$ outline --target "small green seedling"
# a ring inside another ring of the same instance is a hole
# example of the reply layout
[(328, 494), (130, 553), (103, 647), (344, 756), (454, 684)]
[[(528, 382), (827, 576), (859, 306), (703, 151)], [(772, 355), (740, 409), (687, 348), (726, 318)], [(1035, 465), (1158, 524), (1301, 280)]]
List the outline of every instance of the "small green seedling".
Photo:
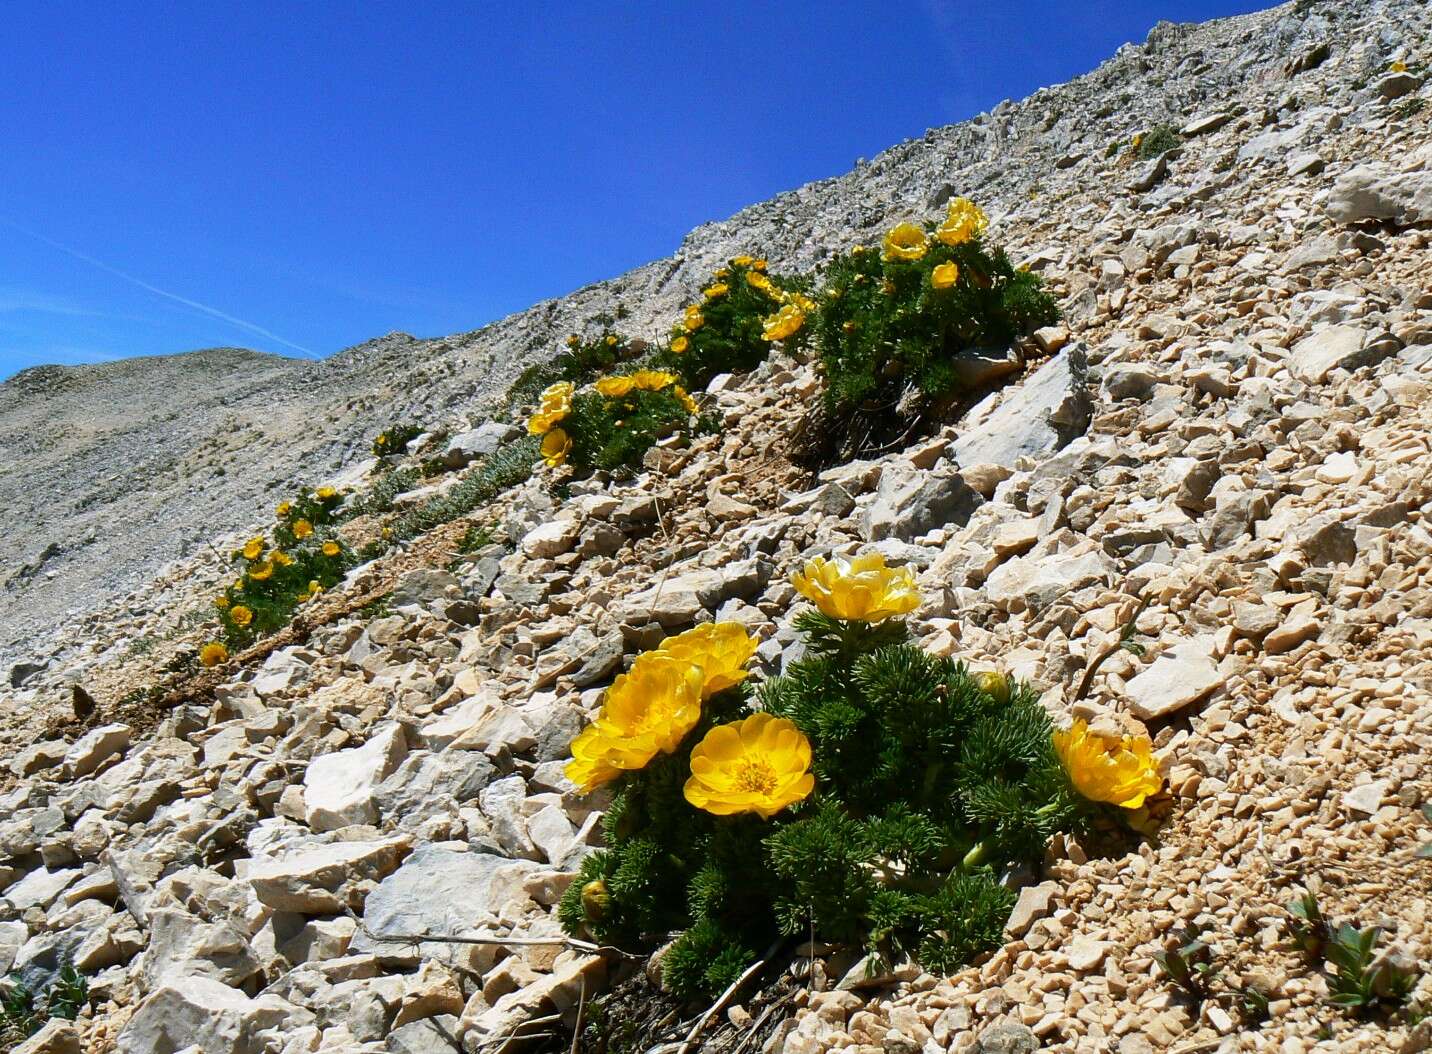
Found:
[(1208, 997), (1210, 987), (1219, 975), (1219, 969), (1213, 960), (1212, 947), (1202, 938), (1207, 928), (1192, 926), (1186, 928), (1179, 933), (1173, 946), (1152, 956), (1171, 982), (1194, 1000), (1200, 1002)]
[(1291, 935), (1297, 946), (1309, 960), (1320, 960), (1333, 935), (1333, 928), (1321, 911), (1316, 895), (1310, 891), (1288, 905), (1287, 909), (1292, 917), (1287, 924)]
[(1399, 1008), (1406, 1002), (1417, 980), (1417, 971), (1402, 966), (1389, 958), (1378, 958), (1375, 951), (1384, 929), (1376, 926), (1363, 930), (1345, 922), (1337, 928), (1326, 949), (1326, 959), (1335, 969), (1330, 1000), (1334, 1005), (1364, 1014), (1382, 1003)]

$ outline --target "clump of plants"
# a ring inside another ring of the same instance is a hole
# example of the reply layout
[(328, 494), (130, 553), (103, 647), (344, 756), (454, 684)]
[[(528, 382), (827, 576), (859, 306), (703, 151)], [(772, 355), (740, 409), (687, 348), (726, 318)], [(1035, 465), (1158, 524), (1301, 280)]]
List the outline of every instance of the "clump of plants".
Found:
[(1131, 147), (1138, 160), (1152, 160), (1178, 147), (1182, 141), (1182, 137), (1176, 128), (1167, 124), (1158, 124), (1146, 132), (1136, 134), (1131, 141)]
[(419, 425), (411, 423), (393, 423), (373, 438), (371, 447), (373, 454), (380, 459), (403, 453), (407, 445), (424, 431)]
[(1224, 1004), (1237, 1011), (1246, 1022), (1255, 1023), (1266, 1019), (1269, 1013), (1270, 994), (1256, 984), (1239, 984), (1227, 977), (1217, 960), (1213, 946), (1208, 938), (1208, 926), (1200, 924), (1188, 926), (1179, 931), (1163, 950), (1154, 954), (1153, 958), (1166, 978), (1196, 1006), (1211, 1001)]
[(808, 648), (787, 674), (752, 689), (746, 668), (757, 644), (738, 623), (712, 623), (672, 638), (642, 656), (607, 691), (597, 718), (574, 740), (567, 775), (585, 792), (609, 785), (614, 793), (606, 818), (607, 848), (588, 857), (558, 909), (565, 930), (628, 949), (649, 947), (664, 934), (681, 932), (662, 960), (663, 985), (682, 997), (708, 995), (732, 983), (772, 941), (805, 936), (857, 946), (886, 959), (912, 957), (931, 971), (951, 971), (998, 944), (1015, 894), (999, 882), (1006, 868), (1038, 858), (1051, 834), (1081, 826), (1102, 811), (1138, 810), (1162, 785), (1146, 737), (1100, 735), (1081, 722), (1056, 732), (1030, 686), (927, 654), (912, 644), (903, 618), (921, 603), (912, 574), (872, 555), (851, 561), (814, 559), (792, 582), (817, 608), (797, 617)]
[(528, 420), (529, 435), (540, 437), (540, 456), (549, 467), (570, 464), (579, 470), (633, 468), (639, 465), (647, 450), (663, 439), (693, 432), (698, 426), (699, 406), (680, 384), (674, 372), (641, 369), (629, 374), (605, 376), (579, 393), (571, 383), (563, 382), (544, 390), (538, 410)]
[(671, 331), (667, 347), (658, 355), (657, 364), (678, 374), (683, 383), (694, 391), (702, 389), (718, 374), (751, 371), (767, 358), (775, 342), (792, 349), (802, 346), (809, 331), (808, 322), (817, 305), (805, 295), (809, 284), (803, 277), (769, 273), (766, 261), (742, 254), (730, 260), (728, 265), (717, 270), (703, 291), (701, 302), (687, 306), (679, 323)]
[(13, 975), (6, 979), (5, 986), (0, 989), (0, 1036), (10, 1049), (36, 1033), (51, 1019), (75, 1020), (89, 1002), (89, 981), (71, 964), (65, 961), (52, 984), (40, 992), (33, 991)]
[(603, 313), (591, 319), (599, 328), (595, 335), (587, 337), (574, 333), (567, 337), (564, 350), (550, 360), (533, 364), (524, 370), (508, 390), (507, 401), (509, 407), (527, 406), (536, 401), (542, 391), (556, 383), (567, 382), (577, 386), (588, 383), (622, 363), (639, 357), (646, 347), (644, 342), (634, 341), (612, 328), (615, 319)]
[(388, 541), (408, 539), (467, 515), (500, 493), (528, 479), (539, 456), (539, 442), (536, 437), (527, 436), (505, 444), (483, 460), (481, 464), (469, 470), (457, 484), (444, 493), (415, 505), (393, 519), (384, 536)]
[(986, 244), (987, 217), (975, 203), (957, 196), (940, 224), (901, 223), (886, 234), (879, 250), (859, 245), (827, 266), (813, 341), (825, 384), (825, 411), (836, 447), (847, 437), (854, 437), (841, 454), (851, 456), (938, 417), (969, 388), (974, 378), (960, 354), (970, 349), (1004, 349), (1036, 328), (1058, 321), (1058, 307), (1036, 274), (1015, 268), (1001, 248)]
[(353, 562), (352, 553), (334, 529), (345, 496), (333, 487), (324, 486), (313, 490), (302, 488), (294, 498), (280, 502), (275, 511), (276, 524), (268, 537), (255, 535), (231, 555), (238, 572), (237, 578), (216, 598), (223, 640), (206, 643), (200, 651), (201, 664), (212, 667), (227, 661), (231, 648), (244, 646), (287, 625), (296, 609), (340, 581)]
[(1307, 892), (1288, 905), (1287, 929), (1295, 945), (1312, 965), (1331, 967), (1329, 1002), (1334, 1006), (1364, 1016), (1378, 1010), (1398, 1010), (1406, 1005), (1420, 977), (1416, 967), (1400, 961), (1394, 956), (1377, 952), (1384, 928), (1375, 926), (1364, 929), (1351, 922), (1335, 922), (1324, 915), (1315, 893)]

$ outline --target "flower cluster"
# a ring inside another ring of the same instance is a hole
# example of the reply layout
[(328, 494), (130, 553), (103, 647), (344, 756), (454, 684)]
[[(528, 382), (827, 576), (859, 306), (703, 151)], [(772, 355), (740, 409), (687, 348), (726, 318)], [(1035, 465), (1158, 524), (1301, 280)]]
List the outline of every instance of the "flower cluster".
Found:
[(558, 910), (565, 929), (620, 946), (636, 945), (656, 934), (683, 931), (663, 958), (663, 984), (683, 997), (720, 991), (778, 934), (858, 944), (883, 957), (912, 956), (933, 972), (952, 971), (999, 942), (1013, 896), (998, 875), (1039, 858), (1051, 834), (1140, 807), (1162, 787), (1146, 736), (1103, 737), (1081, 724), (1056, 732), (1033, 689), (994, 671), (973, 674), (960, 663), (930, 656), (913, 645), (901, 618), (921, 604), (913, 573), (871, 555), (850, 560), (811, 559), (791, 580), (816, 607), (795, 620), (807, 637), (807, 653), (751, 694), (746, 668), (757, 645), (739, 625), (719, 623), (681, 634), (642, 656), (607, 690), (599, 715), (575, 740), (566, 774), (585, 792), (610, 785), (606, 847), (587, 858)]
[[(678, 750), (702, 717), (702, 702), (739, 685), (748, 676), (745, 667), (756, 650), (756, 641), (737, 623), (711, 623), (666, 640), (659, 649), (637, 656), (628, 672), (618, 677), (605, 695), (599, 715), (572, 743), (573, 758), (566, 775), (585, 792), (616, 779), (623, 772), (642, 770), (659, 753), (670, 754)], [(761, 808), (769, 806), (771, 799), (760, 799)]]
[(679, 322), (673, 327), (662, 362), (677, 372), (689, 387), (704, 387), (716, 374), (751, 370), (767, 357), (774, 342), (793, 347), (804, 341), (809, 319), (816, 311), (816, 303), (806, 296), (803, 280), (771, 274), (765, 260), (739, 254), (716, 272), (702, 293), (701, 302), (686, 306)]
[(542, 392), (538, 410), (528, 418), (527, 429), (530, 435), (543, 437), (540, 452), (545, 461), (552, 466), (562, 464), (571, 448), (571, 441), (566, 430), (559, 425), (572, 413), (572, 401), (575, 390), (574, 383), (563, 381), (551, 385)]
[[(244, 645), (287, 624), (295, 609), (337, 583), (352, 563), (352, 555), (336, 533), (336, 520), (345, 495), (334, 487), (324, 486), (311, 490), (303, 487), (296, 496), (275, 506), (275, 524), (270, 537), (255, 535), (231, 555), (239, 571), (238, 577), (215, 599), (223, 634), (229, 644)], [(228, 660), (228, 648), (213, 641), (199, 652), (201, 664), (212, 667)]]
[(569, 462), (578, 469), (635, 467), (649, 448), (662, 439), (691, 431), (700, 406), (677, 381), (675, 373), (641, 368), (629, 374), (599, 377), (590, 388), (579, 393), (571, 382), (559, 382), (543, 391), (538, 409), (527, 421), (528, 434), (542, 437), (540, 452), (545, 462), (552, 468)]
[(853, 456), (912, 431), (912, 424), (933, 423), (964, 382), (959, 356), (966, 349), (1003, 347), (1035, 328), (1057, 321), (1058, 311), (1036, 275), (1014, 268), (1001, 249), (987, 244), (988, 217), (973, 201), (956, 196), (939, 223), (900, 223), (887, 232), (878, 250), (859, 245), (827, 267), (813, 339), (826, 386), (825, 416), (847, 431), (828, 438), (838, 457)]

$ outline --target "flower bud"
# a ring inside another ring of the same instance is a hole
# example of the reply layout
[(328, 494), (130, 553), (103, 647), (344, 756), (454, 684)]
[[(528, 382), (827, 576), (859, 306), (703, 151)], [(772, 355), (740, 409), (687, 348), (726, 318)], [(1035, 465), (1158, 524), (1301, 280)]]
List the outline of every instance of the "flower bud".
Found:
[(606, 915), (610, 908), (611, 898), (604, 880), (596, 879), (584, 885), (581, 892), (581, 901), (584, 913), (589, 921), (601, 921)]
[(1003, 706), (1010, 702), (1011, 690), (1008, 678), (1002, 673), (995, 671), (983, 671), (973, 678), (977, 688)]

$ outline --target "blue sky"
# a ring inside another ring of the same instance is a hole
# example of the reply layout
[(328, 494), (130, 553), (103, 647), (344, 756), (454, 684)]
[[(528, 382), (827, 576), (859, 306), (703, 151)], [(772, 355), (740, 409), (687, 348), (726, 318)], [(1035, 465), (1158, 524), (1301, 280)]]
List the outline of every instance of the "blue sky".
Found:
[(395, 329), (430, 337), (467, 329), (671, 252), (688, 229), (805, 182), (846, 171), (856, 158), (1086, 71), (1160, 20), (1195, 21), (1267, 7), (1257, 0), (1015, 0), (981, 5), (945, 0), (693, 4), (682, 0), (586, 3), (133, 3), (20, 0), (5, 7), (0, 70), (0, 378), (39, 362), (76, 363), (233, 344), (288, 355), (323, 355)]

